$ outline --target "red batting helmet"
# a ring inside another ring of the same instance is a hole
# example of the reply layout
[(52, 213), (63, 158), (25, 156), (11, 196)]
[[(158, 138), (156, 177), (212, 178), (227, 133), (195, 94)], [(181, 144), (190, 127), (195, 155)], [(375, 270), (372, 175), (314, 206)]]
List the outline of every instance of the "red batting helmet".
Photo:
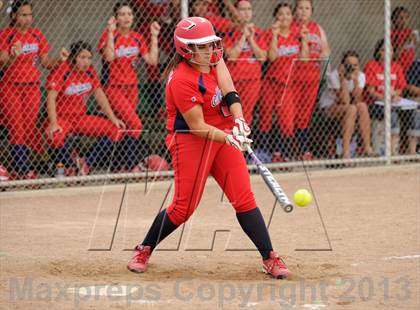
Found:
[[(183, 57), (187, 59), (191, 59), (193, 55), (193, 51), (189, 45), (195, 44), (198, 45), (205, 44), (213, 42), (221, 42), (221, 38), (216, 35), (213, 26), (210, 21), (202, 17), (189, 17), (180, 21), (177, 25), (174, 34), (174, 42), (177, 53)], [(214, 51), (218, 54), (220, 54), (220, 47)]]

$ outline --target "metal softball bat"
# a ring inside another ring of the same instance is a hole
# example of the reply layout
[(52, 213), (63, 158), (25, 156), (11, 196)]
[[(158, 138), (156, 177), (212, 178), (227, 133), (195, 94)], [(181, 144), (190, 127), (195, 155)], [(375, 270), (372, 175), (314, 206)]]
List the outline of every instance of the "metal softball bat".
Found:
[(247, 151), (256, 165), (259, 173), (262, 177), (268, 187), (275, 197), (285, 212), (289, 213), (294, 209), (293, 205), (279, 184), (275, 179), (271, 172), (258, 158), (252, 149), (248, 144), (247, 147)]

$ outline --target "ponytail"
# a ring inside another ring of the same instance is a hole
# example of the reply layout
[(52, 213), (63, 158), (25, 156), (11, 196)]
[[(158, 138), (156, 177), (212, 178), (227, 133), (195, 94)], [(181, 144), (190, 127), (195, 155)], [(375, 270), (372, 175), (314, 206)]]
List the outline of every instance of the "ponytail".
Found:
[(178, 64), (182, 62), (184, 58), (180, 55), (177, 53), (175, 53), (175, 54), (171, 59), (167, 65), (162, 75), (162, 79), (165, 80), (169, 77), (170, 73), (178, 66)]

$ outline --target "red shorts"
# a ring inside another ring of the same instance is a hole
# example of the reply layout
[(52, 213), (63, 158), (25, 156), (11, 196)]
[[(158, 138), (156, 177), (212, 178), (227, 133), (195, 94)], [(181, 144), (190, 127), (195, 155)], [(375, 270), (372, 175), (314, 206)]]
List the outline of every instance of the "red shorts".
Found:
[(102, 117), (86, 115), (71, 117), (65, 118), (60, 116), (57, 120), (58, 124), (62, 128), (62, 132), (55, 132), (51, 137), (47, 131), (48, 129), (48, 121), (44, 126), (46, 133), (47, 141), (50, 146), (57, 148), (64, 146), (66, 138), (72, 134), (82, 134), (89, 137), (109, 137), (113, 141), (119, 141), (123, 135), (124, 132), (113, 124), (108, 120)]
[(244, 156), (240, 151), (226, 144), (215, 142), (201, 138), (192, 134), (179, 133), (177, 134), (169, 134), (166, 138), (166, 144), (171, 154), (174, 171), (174, 177), (175, 189), (173, 201), (166, 211), (172, 223), (176, 225), (180, 225), (190, 217), (197, 207), (201, 199), (207, 178), (211, 174), (220, 186), (235, 209), (237, 213), (245, 212), (256, 208), (256, 204), (254, 196), (251, 190), (250, 179)]
[(110, 103), (112, 109), (114, 113), (120, 120), (124, 122), (126, 126), (127, 134), (135, 138), (139, 138), (141, 133), (142, 124), (137, 114), (137, 107), (139, 91), (138, 90), (137, 85), (125, 85), (119, 86), (109, 86), (104, 89), (106, 95)]

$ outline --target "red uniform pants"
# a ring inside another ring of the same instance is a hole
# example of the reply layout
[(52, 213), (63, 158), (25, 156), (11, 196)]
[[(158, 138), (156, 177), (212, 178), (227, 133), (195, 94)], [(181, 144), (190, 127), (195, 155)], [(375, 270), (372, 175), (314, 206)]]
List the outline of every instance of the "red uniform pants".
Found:
[(40, 129), (36, 127), (37, 120), (41, 102), (41, 97), (40, 88), (38, 83), (23, 84), (1, 83), (0, 90), (0, 108), (4, 125), (8, 128), (9, 134), (9, 143), (13, 145), (25, 145), (37, 152), (43, 152), (42, 134)]
[(296, 111), (296, 127), (300, 129), (304, 129), (308, 128), (310, 123), (315, 106), (318, 92), (320, 84), (320, 80), (321, 70), (319, 67), (319, 63), (315, 62), (316, 63), (305, 63), (301, 64), (295, 75), (296, 88), (295, 89)]
[(296, 104), (294, 96), (296, 86), (294, 82), (290, 82), (290, 85), (287, 86), (282, 82), (274, 80), (264, 80), (262, 90), (260, 109), (260, 124), (259, 128), (262, 133), (266, 133), (270, 131), (272, 126), (272, 116), (274, 111), (277, 117), (277, 124), (280, 129), (283, 136), (286, 137), (293, 137), (295, 127), (296, 111), (295, 104)]
[(259, 97), (260, 90), (261, 86), (261, 80), (245, 80), (235, 81), (235, 86), (239, 94), (241, 99), (241, 103), (244, 117), (248, 124), (252, 124), (252, 116), (253, 110)]
[(128, 132), (127, 134), (135, 138), (139, 138), (141, 133), (142, 124), (137, 114), (136, 108), (137, 110), (138, 96), (139, 92), (137, 86), (138, 85), (124, 85), (120, 86), (109, 86), (104, 89), (106, 95), (110, 103), (112, 109), (115, 114), (120, 120), (124, 122), (127, 128)]
[(254, 196), (251, 190), (250, 179), (245, 160), (243, 154), (238, 150), (226, 144), (215, 142), (201, 138), (192, 134), (182, 133), (170, 134), (166, 137), (166, 144), (171, 154), (174, 171), (175, 192), (172, 202), (167, 211), (169, 218), (173, 224), (179, 225), (187, 221), (199, 204), (205, 185), (208, 175), (211, 174), (220, 186), (235, 209), (237, 213), (245, 212), (256, 208), (256, 204)]
[[(64, 146), (67, 137), (72, 134), (82, 134), (89, 137), (109, 137), (113, 141), (119, 141), (123, 135), (122, 131), (108, 120), (102, 117), (86, 115), (76, 116), (64, 118), (60, 116), (57, 120), (58, 124), (62, 128), (62, 132), (55, 132), (52, 137), (46, 131), (47, 141), (49, 145), (55, 148), (59, 148)], [(45, 129), (47, 130), (48, 125), (46, 122)]]

